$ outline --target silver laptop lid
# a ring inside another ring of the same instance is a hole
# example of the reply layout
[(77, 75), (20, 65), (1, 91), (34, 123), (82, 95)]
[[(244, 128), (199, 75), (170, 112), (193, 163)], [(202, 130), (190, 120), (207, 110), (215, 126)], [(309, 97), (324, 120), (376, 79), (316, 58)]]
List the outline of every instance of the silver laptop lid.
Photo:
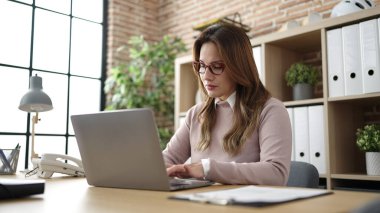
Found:
[(161, 190), (170, 190), (168, 179), (159, 143), (159, 139), (152, 109), (142, 108), (140, 109), (135, 109), (108, 111), (90, 114), (72, 115), (71, 119), (82, 160), (88, 184), (93, 186), (140, 189)]

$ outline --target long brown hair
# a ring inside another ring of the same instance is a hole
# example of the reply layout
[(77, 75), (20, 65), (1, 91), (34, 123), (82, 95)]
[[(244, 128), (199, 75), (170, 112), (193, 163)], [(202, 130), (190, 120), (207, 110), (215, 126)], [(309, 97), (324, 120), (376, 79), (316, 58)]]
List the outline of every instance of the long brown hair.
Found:
[[(252, 47), (249, 38), (242, 29), (231, 24), (215, 24), (204, 30), (196, 40), (193, 46), (193, 59), (198, 61), (200, 56), (200, 51), (203, 44), (208, 42), (212, 42), (216, 45), (220, 55), (228, 69), (225, 70), (230, 78), (237, 84), (236, 91), (236, 100), (234, 108), (234, 119), (232, 128), (224, 135), (223, 142), (223, 147), (226, 152), (232, 155), (238, 154), (241, 148), (247, 139), (258, 126), (259, 118), (265, 103), (270, 98), (270, 94), (265, 88), (260, 80), (253, 56)], [(205, 103), (198, 114), (198, 118), (201, 123), (201, 139), (198, 145), (198, 150), (204, 150), (210, 145), (211, 137), (211, 130), (215, 123), (216, 119), (216, 114), (214, 102), (214, 98), (207, 96)], [(204, 94), (207, 94), (203, 85), (197, 70), (194, 69), (194, 73), (198, 76), (198, 82)]]

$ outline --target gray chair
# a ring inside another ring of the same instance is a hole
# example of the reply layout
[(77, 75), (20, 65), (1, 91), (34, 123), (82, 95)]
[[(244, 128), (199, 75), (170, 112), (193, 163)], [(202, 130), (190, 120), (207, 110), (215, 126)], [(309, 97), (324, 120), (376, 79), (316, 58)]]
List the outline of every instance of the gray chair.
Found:
[(294, 187), (316, 188), (320, 187), (319, 186), (319, 173), (316, 167), (313, 165), (309, 163), (297, 161), (291, 161), (289, 177), (288, 181), (287, 186)]
[(379, 213), (380, 211), (380, 197), (377, 198), (367, 203), (352, 211), (352, 213)]

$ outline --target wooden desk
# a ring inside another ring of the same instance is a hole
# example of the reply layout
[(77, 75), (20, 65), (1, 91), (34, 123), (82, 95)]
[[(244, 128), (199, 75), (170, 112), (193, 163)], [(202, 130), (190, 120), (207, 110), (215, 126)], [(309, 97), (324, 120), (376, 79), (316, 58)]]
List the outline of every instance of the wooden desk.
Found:
[(283, 212), (347, 212), (372, 200), (379, 197), (380, 195), (376, 193), (372, 193), (345, 191), (336, 191), (331, 195), (324, 196), (266, 207), (222, 206), (167, 199), (167, 197), (176, 194), (226, 189), (236, 187), (232, 186), (217, 185), (203, 188), (173, 192), (165, 192), (138, 190), (119, 189), (94, 187), (88, 185), (85, 178), (59, 177), (53, 177), (52, 179), (48, 179), (45, 186), (45, 193), (43, 194), (21, 199), (7, 200), (0, 201), (0, 213), (15, 213), (20, 212), (35, 213), (51, 213), (56, 212), (85, 213), (110, 212), (114, 213), (121, 212), (163, 212), (167, 213), (174, 212), (185, 212), (198, 213), (205, 212), (209, 213), (214, 212)]

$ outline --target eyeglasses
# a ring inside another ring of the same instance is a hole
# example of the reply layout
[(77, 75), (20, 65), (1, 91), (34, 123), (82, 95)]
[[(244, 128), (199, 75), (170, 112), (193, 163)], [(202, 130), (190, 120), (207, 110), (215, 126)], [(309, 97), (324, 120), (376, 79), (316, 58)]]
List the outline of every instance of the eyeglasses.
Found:
[(205, 63), (197, 61), (193, 61), (192, 63), (195, 70), (200, 74), (205, 74), (207, 68), (209, 68), (210, 72), (215, 75), (219, 75), (222, 74), (225, 68), (225, 64), (221, 62), (213, 62), (208, 65), (205, 64)]

